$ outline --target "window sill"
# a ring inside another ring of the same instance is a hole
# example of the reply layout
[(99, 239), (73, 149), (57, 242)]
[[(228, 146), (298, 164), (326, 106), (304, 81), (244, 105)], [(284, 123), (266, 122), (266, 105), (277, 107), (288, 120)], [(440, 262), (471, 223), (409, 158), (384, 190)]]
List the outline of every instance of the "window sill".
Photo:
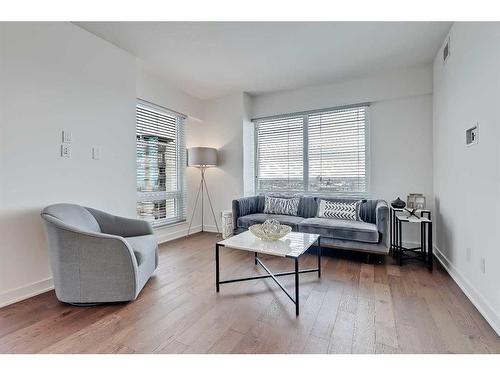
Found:
[(172, 223), (156, 225), (155, 227), (153, 224), (153, 229), (156, 233), (156, 231), (166, 229), (183, 225), (187, 224), (187, 220), (185, 219), (177, 222)]

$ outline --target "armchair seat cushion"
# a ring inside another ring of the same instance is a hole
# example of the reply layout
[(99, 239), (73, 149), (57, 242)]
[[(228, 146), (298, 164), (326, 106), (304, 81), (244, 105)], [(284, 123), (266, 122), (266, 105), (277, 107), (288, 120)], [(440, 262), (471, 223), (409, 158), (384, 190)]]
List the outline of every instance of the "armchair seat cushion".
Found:
[(304, 220), (302, 217), (285, 215), (268, 214), (260, 213), (256, 213), (239, 217), (237, 221), (237, 226), (241, 228), (248, 229), (252, 225), (256, 224), (260, 224), (269, 219), (276, 219), (282, 224), (291, 226), (294, 231), (298, 231), (298, 224)]
[(379, 233), (376, 225), (375, 224), (358, 221), (324, 218), (309, 218), (307, 219), (303, 219), (298, 225), (298, 229), (300, 232), (320, 234), (322, 236), (337, 239), (369, 243), (379, 243)]
[(156, 239), (154, 235), (143, 235), (145, 236), (126, 237), (125, 239), (132, 249), (136, 258), (138, 266), (139, 266), (150, 259), (154, 259), (156, 251)]

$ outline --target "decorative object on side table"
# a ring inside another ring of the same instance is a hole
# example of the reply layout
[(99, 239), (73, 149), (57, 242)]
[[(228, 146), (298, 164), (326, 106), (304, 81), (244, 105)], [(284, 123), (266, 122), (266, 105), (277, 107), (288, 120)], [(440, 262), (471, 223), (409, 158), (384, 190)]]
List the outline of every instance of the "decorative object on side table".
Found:
[(409, 193), (407, 197), (407, 208), (410, 209), (424, 209), (425, 207), (425, 196), (421, 193)]
[(406, 203), (398, 197), (390, 203), (393, 208), (399, 208), (401, 209), (405, 207), (406, 205)]
[(249, 227), (250, 232), (257, 237), (264, 240), (272, 241), (276, 241), (282, 238), (291, 232), (292, 228), (287, 225), (281, 225), (278, 220), (273, 219), (269, 219), (262, 224), (256, 224)]
[(415, 208), (411, 209), (404, 208), (403, 211), (409, 213), (409, 217), (413, 216), (417, 218), (421, 218), (417, 215), (417, 211), (419, 211)]
[(421, 210), (425, 209), (426, 201), (424, 196), (423, 195), (415, 198), (415, 207), (417, 210)]

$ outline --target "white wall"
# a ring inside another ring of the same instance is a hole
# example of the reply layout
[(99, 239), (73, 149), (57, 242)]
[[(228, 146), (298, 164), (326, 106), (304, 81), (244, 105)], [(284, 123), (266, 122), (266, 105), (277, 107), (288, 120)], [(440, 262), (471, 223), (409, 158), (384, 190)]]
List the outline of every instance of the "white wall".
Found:
[(432, 93), (432, 69), (430, 65), (405, 69), (358, 79), (328, 84), (305, 87), (299, 89), (282, 91), (253, 97), (252, 117), (256, 118), (286, 113), (311, 110), (367, 102), (377, 102)]
[[(370, 103), (370, 158), (370, 197), (384, 199), (390, 202), (398, 196), (405, 200), (408, 193), (425, 193), (429, 208), (433, 207), (432, 124), (432, 65), (386, 73), (355, 80), (279, 92), (253, 97), (252, 117), (256, 118), (285, 113), (290, 113), (366, 102)], [(409, 227), (404, 236), (409, 243), (419, 241), (418, 228)]]
[(144, 68), (140, 60), (137, 61), (136, 88), (137, 97), (154, 103), (175, 111), (185, 114), (192, 120), (201, 121), (204, 108), (203, 103), (200, 99), (193, 97), (170, 85), (165, 79), (160, 76), (150, 72)]
[[(0, 23), (0, 104), (1, 108), (0, 167), (0, 237), (2, 241), (0, 248), (0, 305), (19, 298), (51, 287), (52, 283), (44, 231), (39, 213), (44, 206), (58, 202), (73, 202), (128, 216), (135, 215), (135, 59), (127, 53), (69, 23)], [(73, 138), (71, 159), (60, 158), (61, 129), (71, 130)], [(91, 159), (91, 146), (100, 146), (101, 158), (98, 162)]]
[(432, 208), (433, 201), (432, 146), (432, 94), (426, 94), (397, 99), (374, 102), (370, 109), (370, 167), (371, 171), (370, 184), (370, 195), (375, 198), (386, 199), (389, 203), (397, 196), (406, 201), (407, 194), (412, 192), (423, 193), (427, 199), (428, 206)]
[[(136, 196), (135, 108), (136, 96), (188, 115), (186, 145), (197, 144), (202, 136), (202, 102), (166, 84), (162, 78), (150, 74), (139, 66), (132, 55), (70, 23), (0, 23), (0, 176), (0, 236), (2, 243), (0, 252), (0, 306), (53, 288), (45, 235), (39, 213), (44, 206), (58, 202), (73, 202), (91, 206), (120, 215), (135, 217)], [(65, 128), (73, 134), (72, 156), (69, 160), (60, 157), (61, 132)], [(157, 232), (160, 241), (184, 235), (188, 224), (179, 224)], [(193, 190), (192, 186), (198, 182), (196, 171), (187, 169), (188, 214), (191, 213)], [(94, 145), (101, 149), (101, 160), (91, 160), (91, 149)], [(199, 219), (193, 223), (193, 232), (200, 230)]]
[[(222, 210), (231, 209), (231, 201), (244, 195), (243, 178), (243, 124), (249, 122), (249, 100), (247, 94), (238, 93), (217, 99), (205, 101), (203, 117), (204, 121), (204, 129), (199, 146), (216, 147), (218, 151), (219, 165), (215, 168), (208, 169), (206, 175), (207, 183), (211, 196), (218, 224), (220, 224), (220, 215)], [(206, 230), (215, 230), (214, 220), (207, 201), (205, 201), (204, 210), (204, 220), (207, 225)]]
[[(442, 48), (434, 60), (434, 187), (437, 227), (436, 245), (440, 259), (457, 282), (494, 328), (500, 335), (500, 293), (498, 287), (500, 283), (500, 256), (498, 236), (500, 225), (499, 203), (500, 183), (500, 118), (498, 107), (500, 100), (500, 25), (496, 23), (455, 23), (450, 31), (450, 57), (444, 64), (442, 60)], [(479, 143), (471, 147), (465, 146), (465, 130), (479, 123)], [(481, 258), (486, 259), (486, 274), (481, 272)], [(471, 259), (467, 261), (466, 248), (471, 248)]]

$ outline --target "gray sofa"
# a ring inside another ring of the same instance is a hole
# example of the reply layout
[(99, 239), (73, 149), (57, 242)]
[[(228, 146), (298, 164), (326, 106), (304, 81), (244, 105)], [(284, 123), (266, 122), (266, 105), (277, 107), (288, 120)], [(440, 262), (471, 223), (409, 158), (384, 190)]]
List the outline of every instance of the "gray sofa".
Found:
[(60, 301), (77, 305), (83, 305), (110, 302), (128, 301), (136, 299), (138, 295), (158, 265), (157, 242), (150, 224), (145, 221), (119, 217), (94, 209), (72, 204), (56, 204), (44, 208), (41, 214), (47, 231), (49, 248), (49, 253), (53, 274), (56, 296)]
[(353, 221), (316, 217), (320, 199), (335, 200), (342, 200), (322, 197), (301, 196), (298, 209), (298, 216), (264, 214), (265, 196), (259, 195), (233, 200), (232, 207), (235, 233), (240, 233), (248, 229), (251, 225), (262, 223), (267, 219), (274, 218), (283, 224), (290, 225), (293, 231), (320, 234), (322, 246), (380, 254), (389, 254), (389, 211), (387, 203), (382, 200), (363, 200), (360, 206), (359, 214), (362, 221)]

